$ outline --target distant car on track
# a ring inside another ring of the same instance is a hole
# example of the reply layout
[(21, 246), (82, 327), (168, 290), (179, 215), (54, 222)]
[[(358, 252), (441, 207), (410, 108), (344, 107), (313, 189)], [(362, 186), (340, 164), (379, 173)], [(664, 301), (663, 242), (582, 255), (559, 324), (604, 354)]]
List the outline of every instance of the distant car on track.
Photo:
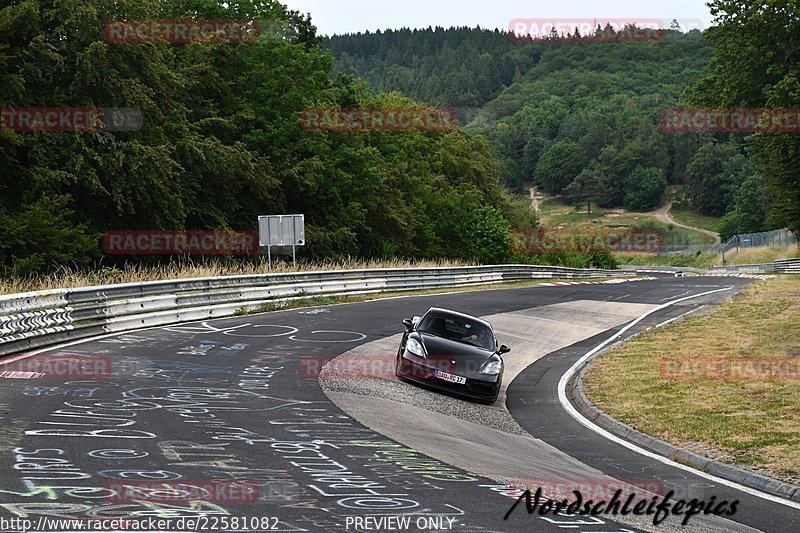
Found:
[(397, 354), (396, 375), (402, 379), (423, 384), (436, 389), (445, 390), (465, 397), (493, 403), (497, 400), (502, 382), (504, 370), (503, 354), (510, 352), (510, 347), (499, 344), (489, 323), (476, 317), (441, 308), (431, 308), (423, 316), (403, 320), (405, 331)]

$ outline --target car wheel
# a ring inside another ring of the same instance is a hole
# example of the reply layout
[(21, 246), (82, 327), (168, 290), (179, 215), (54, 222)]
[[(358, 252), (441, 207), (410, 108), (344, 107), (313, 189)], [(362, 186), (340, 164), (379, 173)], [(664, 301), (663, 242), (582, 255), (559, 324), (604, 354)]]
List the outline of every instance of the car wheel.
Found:
[(402, 356), (402, 355), (401, 351), (398, 351), (396, 361), (395, 374), (397, 378), (402, 379), (403, 379), (403, 377), (400, 371)]

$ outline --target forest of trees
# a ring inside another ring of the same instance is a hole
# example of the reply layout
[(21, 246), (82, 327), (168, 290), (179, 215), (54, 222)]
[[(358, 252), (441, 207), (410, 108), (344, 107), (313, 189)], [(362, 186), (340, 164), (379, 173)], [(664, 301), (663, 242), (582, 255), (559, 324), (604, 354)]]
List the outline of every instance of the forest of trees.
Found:
[[(700, 100), (690, 89), (708, 75), (716, 44), (724, 44), (714, 31), (710, 40), (696, 30), (686, 33), (668, 30), (660, 42), (575, 42), (569, 39), (547, 39), (519, 43), (504, 32), (464, 28), (430, 28), (335, 36), (324, 42), (336, 58), (336, 71), (365, 78), (376, 90), (398, 90), (429, 103), (461, 110), (469, 118), (468, 131), (476, 131), (487, 137), (503, 162), (505, 186), (514, 191), (532, 183), (577, 205), (592, 202), (603, 207), (622, 207), (643, 212), (658, 207), (668, 184), (683, 185), (687, 205), (702, 213), (723, 218), (722, 231), (725, 236), (748, 231), (763, 231), (793, 223), (788, 210), (778, 208), (775, 189), (768, 186), (767, 172), (753, 156), (753, 143), (743, 134), (680, 134), (664, 132), (661, 125), (661, 110), (675, 107), (742, 105), (743, 101), (716, 102), (713, 97)], [(789, 33), (781, 36), (791, 42)]]
[(324, 45), (336, 58), (334, 72), (361, 77), (373, 88), (380, 91), (398, 91), (411, 97), (434, 105), (463, 108), (479, 108), (495, 98), (507, 87), (529, 70), (536, 62), (526, 54), (519, 54), (520, 46), (511, 40), (506, 32), (464, 28), (438, 28), (390, 30), (382, 32), (336, 36), (324, 39)]
[[(719, 24), (704, 33), (668, 31), (661, 42), (581, 42), (559, 39), (518, 43), (503, 31), (461, 28), (393, 31), (319, 38), (311, 18), (289, 10), (277, 0), (245, 0), (221, 4), (199, 0), (28, 0), (0, 5), (0, 109), (43, 107), (121, 107), (138, 109), (144, 118), (143, 128), (128, 132), (87, 131), (79, 133), (21, 132), (0, 128), (0, 275), (28, 275), (66, 264), (90, 267), (104, 260), (100, 240), (106, 230), (255, 229), (259, 214), (305, 213), (307, 226), (306, 258), (453, 258), (493, 262), (513, 260), (504, 239), (510, 229), (536, 228), (536, 218), (526, 204), (509, 194), (532, 182), (573, 202), (645, 210), (657, 206), (667, 184), (682, 184), (688, 205), (701, 212), (723, 217), (723, 234), (787, 226), (800, 230), (798, 135), (668, 134), (660, 128), (661, 109), (685, 106), (800, 107), (798, 60), (799, 12), (759, 1), (717, 0), (710, 3)], [(406, 132), (336, 133), (303, 130), (299, 116), (308, 108), (376, 109), (419, 108), (431, 105), (456, 108), (466, 126), (450, 132)], [(123, 19), (254, 19), (268, 29), (255, 42), (167, 44), (109, 43), (102, 36), (106, 22)], [(585, 257), (571, 267), (603, 261)]]
[[(273, 0), (249, 0), (220, 5), (199, 0), (138, 0), (121, 4), (112, 0), (29, 0), (0, 7), (0, 108), (63, 107), (124, 107), (140, 109), (144, 117), (143, 129), (134, 132), (24, 133), (0, 128), (0, 274), (24, 275), (48, 270), (59, 264), (90, 266), (102, 258), (101, 237), (107, 230), (255, 229), (259, 214), (305, 213), (308, 245), (300, 250), (308, 258), (364, 257), (455, 258), (502, 262), (506, 257), (484, 257), (488, 248), (479, 246), (481, 237), (496, 227), (534, 227), (537, 221), (524, 204), (512, 202), (500, 187), (501, 168), (484, 136), (461, 130), (444, 133), (331, 133), (303, 131), (299, 113), (306, 108), (410, 108), (420, 104), (399, 94), (374, 94), (363, 82), (346, 77), (332, 78), (333, 58), (322, 49), (311, 21)], [(123, 19), (255, 19), (282, 32), (266, 32), (255, 43), (121, 44), (105, 42), (102, 32), (107, 21)]]
[[(708, 4), (718, 24), (707, 31), (706, 36), (714, 46), (715, 53), (709, 74), (689, 91), (690, 101), (698, 105), (733, 108), (767, 108), (800, 110), (800, 4), (758, 0), (714, 0)], [(733, 209), (728, 211), (723, 220), (723, 232), (730, 234), (742, 229), (759, 230), (785, 225), (800, 235), (800, 134), (791, 132), (754, 135), (747, 139), (747, 148), (752, 157), (749, 161), (729, 160), (721, 175), (739, 175), (742, 184), (736, 189)]]

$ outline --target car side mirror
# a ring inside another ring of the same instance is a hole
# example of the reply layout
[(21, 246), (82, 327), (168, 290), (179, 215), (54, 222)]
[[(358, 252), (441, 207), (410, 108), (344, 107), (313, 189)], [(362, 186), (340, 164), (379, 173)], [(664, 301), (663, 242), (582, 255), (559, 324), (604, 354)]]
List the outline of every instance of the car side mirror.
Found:
[(411, 331), (413, 328), (413, 323), (411, 319), (407, 319), (407, 318), (402, 321), (402, 322), (404, 326), (405, 326), (407, 331)]
[(511, 352), (511, 348), (506, 345), (501, 345), (498, 352), (500, 355), (505, 354)]

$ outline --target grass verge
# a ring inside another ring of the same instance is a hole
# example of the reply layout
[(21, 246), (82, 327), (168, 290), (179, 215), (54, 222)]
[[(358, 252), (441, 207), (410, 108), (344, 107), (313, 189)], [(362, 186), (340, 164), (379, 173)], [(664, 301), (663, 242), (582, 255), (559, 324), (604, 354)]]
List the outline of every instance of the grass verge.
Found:
[[(700, 253), (681, 253), (659, 254), (633, 253), (614, 253), (620, 265), (637, 265), (660, 266), (691, 267), (705, 269), (711, 266), (719, 266), (723, 264), (721, 254)], [(800, 247), (794, 245), (787, 248), (772, 248), (766, 247), (762, 248), (742, 249), (737, 254), (734, 250), (726, 253), (726, 265), (758, 264), (770, 263), (778, 259), (790, 259), (800, 257)]]
[[(648, 331), (596, 359), (589, 367), (584, 382), (588, 396), (595, 405), (610, 415), (645, 433), (690, 449), (698, 453), (794, 483), (800, 482), (800, 358), (800, 276), (784, 276), (751, 285), (731, 300), (703, 316), (694, 316), (660, 329)], [(734, 362), (742, 365), (738, 372), (725, 372), (724, 368)], [(766, 374), (756, 377), (753, 368), (767, 368)]]
[(714, 217), (706, 215), (680, 207), (673, 207), (670, 212), (670, 217), (677, 222), (689, 226), (699, 228), (718, 233), (721, 218)]
[[(800, 247), (794, 245), (787, 248), (774, 248), (770, 247), (748, 248), (743, 248), (737, 253), (733, 250), (726, 253), (726, 264), (732, 265), (741, 264), (757, 264), (770, 263), (779, 259), (791, 259), (800, 257)], [(722, 265), (722, 257), (720, 254), (715, 261), (715, 265)]]
[(666, 224), (658, 220), (653, 213), (644, 213), (627, 211), (623, 209), (606, 209), (592, 206), (592, 214), (590, 218), (586, 206), (576, 208), (563, 202), (558, 198), (550, 198), (546, 199), (541, 205), (540, 220), (543, 227), (553, 230), (566, 231), (611, 231), (620, 232), (640, 230), (648, 230), (661, 231), (670, 244), (710, 245), (714, 242), (713, 238), (699, 232)]
[(714, 254), (703, 253), (675, 254), (657, 254), (635, 253), (613, 253), (620, 265), (670, 266), (679, 267), (688, 267), (702, 269), (706, 269), (710, 266), (716, 264), (718, 257)]

